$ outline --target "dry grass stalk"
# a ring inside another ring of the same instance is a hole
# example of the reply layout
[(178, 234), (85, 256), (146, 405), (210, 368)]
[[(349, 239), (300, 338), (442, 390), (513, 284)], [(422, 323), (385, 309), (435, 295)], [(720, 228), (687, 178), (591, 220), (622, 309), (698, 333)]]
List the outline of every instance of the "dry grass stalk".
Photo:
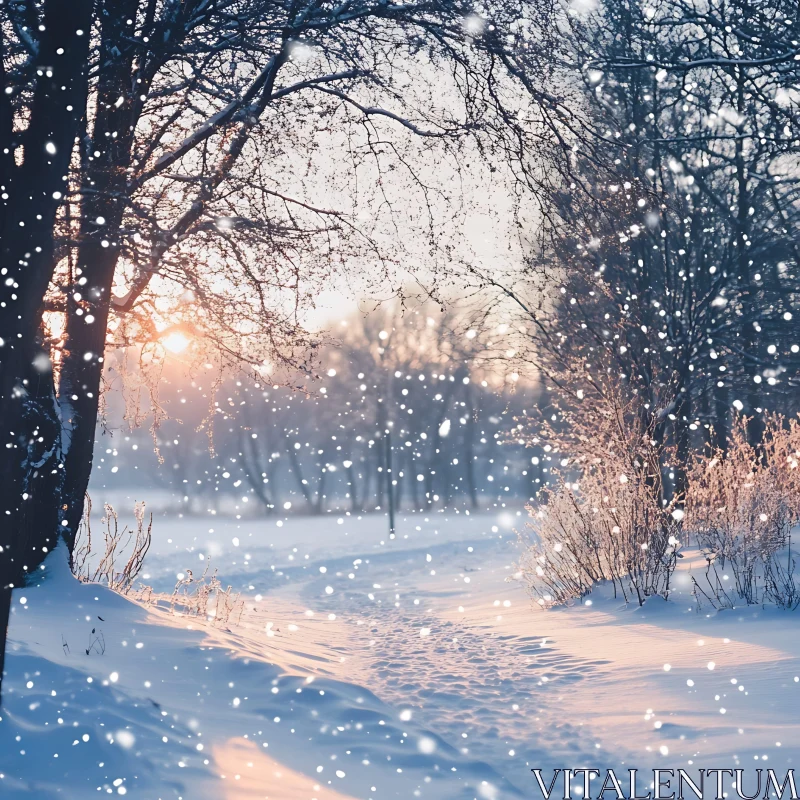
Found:
[(105, 504), (105, 514), (101, 521), (103, 528), (103, 552), (95, 554), (91, 523), (92, 503), (87, 494), (85, 511), (72, 559), (72, 570), (76, 577), (83, 582), (100, 583), (139, 602), (166, 610), (174, 614), (195, 616), (217, 625), (239, 624), (244, 608), (244, 600), (228, 586), (224, 588), (218, 577), (216, 568), (209, 576), (210, 564), (208, 559), (201, 577), (195, 579), (192, 570), (187, 569), (185, 577), (178, 580), (172, 594), (157, 593), (149, 586), (140, 583), (135, 589), (134, 583), (141, 570), (152, 540), (153, 517), (151, 513), (145, 527), (145, 505), (142, 501), (134, 506), (136, 525), (135, 530), (119, 529), (117, 513), (111, 505)]
[(104, 504), (105, 514), (101, 521), (103, 532), (103, 549), (95, 563), (91, 525), (91, 500), (87, 497), (86, 510), (78, 534), (72, 558), (72, 571), (80, 581), (104, 584), (114, 590), (124, 594), (128, 593), (140, 572), (152, 541), (153, 517), (151, 513), (145, 526), (145, 503), (139, 502), (134, 505), (135, 529), (130, 529), (125, 525), (120, 531), (116, 512), (110, 504)]
[[(217, 575), (217, 568), (209, 575), (210, 559), (207, 559), (203, 574), (198, 578), (194, 577), (192, 570), (187, 569), (185, 577), (179, 579), (169, 599), (169, 608), (172, 613), (178, 613), (203, 618), (215, 624), (224, 625), (230, 623), (239, 624), (244, 608), (244, 601), (239, 593), (233, 592), (230, 585), (224, 588)], [(162, 597), (159, 604), (167, 598)]]

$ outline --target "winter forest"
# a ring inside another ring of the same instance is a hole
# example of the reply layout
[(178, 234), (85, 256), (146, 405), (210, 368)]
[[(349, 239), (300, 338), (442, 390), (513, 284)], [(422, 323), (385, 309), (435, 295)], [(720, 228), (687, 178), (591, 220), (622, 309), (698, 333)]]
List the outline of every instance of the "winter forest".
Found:
[[(728, 770), (704, 797), (783, 798), (779, 785), (800, 760), (800, 549), (800, 5), (779, 0), (0, 0), (0, 797), (48, 800), (123, 795), (150, 800), (494, 800), (545, 796), (555, 769), (574, 771), (554, 784), (563, 798), (645, 800), (597, 777), (607, 769)], [(665, 800), (664, 788), (646, 779), (637, 790)]]

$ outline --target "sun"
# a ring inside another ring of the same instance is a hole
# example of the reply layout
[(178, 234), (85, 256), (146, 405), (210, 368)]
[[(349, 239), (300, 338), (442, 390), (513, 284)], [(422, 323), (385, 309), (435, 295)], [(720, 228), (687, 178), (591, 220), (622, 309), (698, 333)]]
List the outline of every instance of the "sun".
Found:
[(164, 347), (172, 353), (178, 354), (184, 351), (190, 343), (190, 341), (182, 332), (173, 332), (161, 340)]

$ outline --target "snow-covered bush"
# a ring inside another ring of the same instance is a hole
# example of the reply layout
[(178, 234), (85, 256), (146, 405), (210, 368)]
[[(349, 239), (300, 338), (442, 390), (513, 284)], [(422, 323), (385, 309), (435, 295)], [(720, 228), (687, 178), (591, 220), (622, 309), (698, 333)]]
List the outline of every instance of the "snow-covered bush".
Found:
[(794, 564), (790, 544), (792, 528), (800, 523), (800, 421), (775, 415), (766, 419), (763, 443), (757, 449), (747, 442), (747, 418), (738, 417), (734, 422), (726, 451), (716, 450), (695, 457), (689, 471), (685, 525), (698, 542), (706, 559), (706, 573), (693, 579), (698, 602), (704, 599), (716, 607), (730, 607), (742, 602), (749, 604), (770, 603), (781, 607), (796, 608), (800, 603), (800, 589), (794, 579)]
[(534, 539), (524, 553), (520, 567), (530, 590), (541, 606), (563, 604), (585, 596), (601, 581), (611, 581), (616, 596), (643, 604), (647, 597), (654, 595), (668, 596), (679, 547), (679, 527), (670, 507), (662, 506), (643, 472), (625, 475), (609, 463), (592, 467), (584, 473), (579, 483), (562, 482), (556, 490), (547, 490), (548, 502), (532, 511)]
[(680, 497), (673, 492), (668, 498), (661, 470), (669, 451), (655, 433), (656, 416), (641, 414), (641, 401), (626, 396), (617, 384), (606, 382), (597, 395), (575, 394), (582, 402), (561, 413), (564, 426), (560, 431), (541, 423), (563, 472), (556, 487), (540, 492), (541, 504), (530, 508), (532, 536), (527, 538), (520, 568), (532, 595), (544, 606), (566, 603), (587, 595), (599, 582), (611, 581), (616, 595), (642, 604), (649, 595), (668, 596), (680, 546)]

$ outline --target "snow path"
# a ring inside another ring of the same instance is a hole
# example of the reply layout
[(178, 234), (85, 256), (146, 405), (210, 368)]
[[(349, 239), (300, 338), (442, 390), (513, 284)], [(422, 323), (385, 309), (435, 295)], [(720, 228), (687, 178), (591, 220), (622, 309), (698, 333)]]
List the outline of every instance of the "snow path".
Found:
[[(497, 516), (405, 519), (399, 538), (392, 542), (373, 525), (366, 532), (358, 529), (351, 541), (338, 536), (337, 548), (330, 553), (317, 537), (308, 546), (296, 539), (274, 572), (257, 569), (264, 560), (254, 548), (248, 564), (229, 576), (237, 586), (270, 587), (263, 603), (268, 611), (277, 600), (297, 609), (295, 623), (303, 610), (332, 615), (347, 629), (347, 656), (337, 676), (370, 688), (383, 700), (440, 736), (466, 758), (489, 762), (522, 797), (530, 793), (531, 766), (584, 763), (600, 755), (590, 735), (562, 717), (563, 693), (590, 675), (597, 665), (593, 661), (560, 652), (533, 630), (536, 618), (529, 615), (529, 631), (506, 635), (468, 620), (458, 609), (478, 596), (483, 587), (497, 594), (500, 610), (505, 603), (536, 615), (518, 582), (507, 583), (517, 551), (513, 526), (525, 521), (507, 513)], [(299, 554), (312, 556), (297, 566), (288, 559), (296, 547)], [(337, 642), (346, 636), (340, 629)]]
[[(534, 609), (514, 575), (515, 537), (511, 529), (523, 519), (503, 516), (403, 518), (397, 539), (389, 542), (378, 519), (290, 520), (284, 525), (215, 519), (207, 535), (198, 520), (156, 524), (157, 542), (146, 566), (157, 588), (171, 588), (177, 573), (213, 552), (224, 579), (248, 595), (242, 624), (228, 631), (141, 607), (111, 593), (58, 576), (16, 595), (0, 743), (0, 773), (5, 797), (84, 798), (108, 790), (142, 798), (340, 800), (424, 797), (436, 800), (531, 797), (531, 767), (762, 766), (784, 769), (800, 761), (800, 727), (791, 712), (800, 702), (800, 640), (796, 616), (754, 609), (707, 616), (696, 612), (678, 590), (674, 604), (650, 603), (643, 609), (624, 608), (601, 591), (590, 606), (547, 612)], [(105, 652), (81, 653), (91, 627), (103, 625)]]
[[(625, 607), (605, 592), (597, 592), (592, 605), (544, 613), (533, 607), (513, 574), (517, 548), (513, 528), (523, 528), (526, 518), (506, 512), (490, 516), (426, 515), (402, 520), (397, 541), (389, 542), (372, 520), (329, 520), (325, 533), (280, 530), (270, 536), (275, 569), (269, 573), (239, 562), (240, 585), (271, 586), (268, 597), (285, 597), (298, 606), (337, 614), (350, 630), (348, 674), (397, 707), (409, 708), (417, 719), (456, 747), (485, 759), (525, 794), (530, 791), (530, 766), (681, 766), (725, 764), (737, 767), (764, 760), (776, 768), (800, 762), (800, 725), (787, 711), (800, 704), (800, 625), (797, 615), (757, 608), (716, 614), (698, 613), (689, 594), (689, 570), (703, 568), (693, 557), (684, 558), (671, 603), (650, 602), (646, 608)], [(240, 551), (258, 533), (243, 537)], [(251, 554), (251, 565), (262, 560)]]

